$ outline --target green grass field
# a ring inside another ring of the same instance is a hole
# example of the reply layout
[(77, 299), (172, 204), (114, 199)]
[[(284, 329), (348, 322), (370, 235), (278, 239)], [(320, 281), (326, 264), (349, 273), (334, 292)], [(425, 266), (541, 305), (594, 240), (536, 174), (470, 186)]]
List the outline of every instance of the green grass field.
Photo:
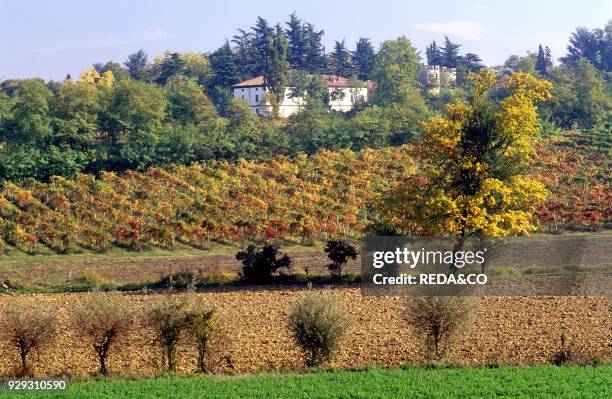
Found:
[(2, 398), (110, 398), (328, 398), (541, 398), (612, 398), (612, 364), (598, 367), (565, 367), (547, 366), (453, 369), (435, 369), (413, 368), (387, 370), (375, 368), (357, 371), (330, 371), (302, 374), (280, 375), (257, 375), (238, 377), (166, 377), (153, 380), (101, 380), (71, 383), (68, 390), (62, 393), (26, 393), (14, 394), (0, 393)]

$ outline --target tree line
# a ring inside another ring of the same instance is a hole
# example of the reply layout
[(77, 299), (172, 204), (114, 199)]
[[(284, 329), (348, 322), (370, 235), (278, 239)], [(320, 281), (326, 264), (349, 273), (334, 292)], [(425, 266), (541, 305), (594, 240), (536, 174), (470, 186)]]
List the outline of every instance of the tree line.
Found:
[[(77, 78), (69, 76), (62, 82), (37, 79), (0, 81), (0, 180), (47, 179), (53, 175), (70, 177), (80, 172), (95, 173), (106, 170), (144, 169), (152, 165), (185, 164), (215, 159), (264, 158), (280, 155), (293, 156), (300, 152), (311, 154), (321, 149), (379, 147), (405, 144), (421, 134), (421, 122), (431, 114), (444, 110), (446, 104), (459, 100), (467, 100), (474, 94), (467, 74), (484, 68), (479, 57), (472, 53), (460, 54), (461, 45), (446, 38), (442, 47), (433, 42), (426, 49), (427, 63), (457, 68), (457, 83), (435, 95), (427, 92), (419, 82), (419, 74), (423, 67), (420, 55), (408, 38), (402, 37), (382, 42), (376, 51), (368, 38), (360, 38), (353, 50), (348, 50), (345, 41), (336, 41), (333, 52), (327, 54), (322, 44), (323, 31), (291, 14), (284, 28), (279, 24), (273, 26), (260, 16), (250, 30), (242, 30), (212, 53), (167, 52), (151, 60), (142, 49), (128, 56), (122, 65), (116, 62), (96, 63)], [(612, 21), (602, 29), (578, 28), (570, 38), (567, 53), (555, 67), (548, 47), (540, 45), (538, 51), (524, 56), (511, 55), (501, 67), (494, 69), (499, 76), (520, 70), (553, 82), (553, 99), (539, 107), (544, 132), (554, 133), (561, 129), (584, 129), (601, 135), (609, 142), (610, 125)], [(262, 74), (272, 99), (288, 86), (306, 99), (304, 109), (287, 120), (257, 117), (246, 103), (233, 99), (229, 87), (242, 80)], [(346, 113), (333, 112), (325, 105), (330, 99), (324, 83), (317, 75), (331, 73), (359, 80), (375, 80), (377, 87), (367, 104), (357, 104), (353, 111)], [(500, 101), (509, 93), (502, 87), (496, 87), (490, 93)]]

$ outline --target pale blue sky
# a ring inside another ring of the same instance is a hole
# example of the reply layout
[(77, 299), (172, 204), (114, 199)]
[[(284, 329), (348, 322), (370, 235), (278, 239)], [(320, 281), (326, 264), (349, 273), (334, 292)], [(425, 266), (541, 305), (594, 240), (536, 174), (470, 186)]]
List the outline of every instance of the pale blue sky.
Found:
[(511, 54), (523, 54), (528, 50), (536, 50), (539, 42), (550, 45), (555, 59), (563, 55), (568, 38), (576, 26), (601, 27), (612, 17), (612, 0), (540, 1), (536, 0), (474, 1), (425, 0), (421, 1), (362, 0), (344, 1), (316, 0), (290, 1), (183, 1), (105, 0), (96, 2), (69, 0), (0, 0), (0, 79), (35, 77), (61, 79), (69, 72), (75, 77), (82, 69), (95, 62), (123, 61), (127, 55), (141, 48), (149, 53), (150, 58), (167, 50), (181, 51), (188, 50), (204, 52), (213, 50), (235, 34), (237, 28), (249, 28), (259, 14), (273, 23), (286, 21), (287, 15), (296, 10), (299, 17), (325, 30), (325, 45), (329, 49), (336, 40), (346, 39), (351, 49), (359, 36), (370, 37), (377, 46), (380, 41), (406, 35), (423, 55), (425, 47), (433, 38), (440, 42), (445, 34), (464, 45), (462, 51), (478, 53), (488, 65), (500, 64)]

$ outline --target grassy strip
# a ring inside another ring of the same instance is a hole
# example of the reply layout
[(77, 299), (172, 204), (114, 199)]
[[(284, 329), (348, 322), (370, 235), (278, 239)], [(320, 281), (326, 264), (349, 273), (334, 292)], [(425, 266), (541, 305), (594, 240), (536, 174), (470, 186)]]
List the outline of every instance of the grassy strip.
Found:
[[(361, 275), (356, 273), (345, 273), (340, 277), (328, 275), (317, 275), (309, 277), (298, 275), (287, 275), (273, 276), (270, 281), (264, 284), (256, 284), (244, 281), (237, 276), (235, 278), (217, 282), (198, 282), (192, 287), (179, 284), (169, 284), (162, 280), (156, 282), (144, 283), (112, 284), (90, 285), (92, 284), (75, 284), (59, 286), (43, 287), (17, 287), (10, 290), (11, 293), (18, 294), (51, 293), (70, 293), (102, 291), (140, 292), (145, 293), (151, 291), (159, 292), (163, 291), (178, 292), (191, 291), (189, 290), (202, 291), (221, 287), (238, 289), (246, 287), (268, 286), (306, 286), (309, 282), (316, 286), (321, 285), (350, 285), (359, 284), (361, 280)], [(0, 294), (8, 291), (0, 287)]]
[(204, 398), (508, 398), (609, 398), (612, 394), (612, 364), (599, 367), (561, 367), (540, 365), (523, 367), (444, 369), (409, 368), (388, 370), (377, 368), (354, 371), (326, 371), (314, 373), (282, 375), (255, 375), (240, 377), (165, 377), (152, 380), (105, 380), (73, 382), (65, 393), (36, 393), (14, 394), (0, 393), (0, 397), (43, 398)]

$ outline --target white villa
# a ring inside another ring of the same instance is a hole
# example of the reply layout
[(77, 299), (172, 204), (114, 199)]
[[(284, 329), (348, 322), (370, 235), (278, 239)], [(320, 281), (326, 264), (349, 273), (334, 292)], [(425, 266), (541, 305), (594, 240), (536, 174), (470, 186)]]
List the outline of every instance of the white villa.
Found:
[[(333, 98), (330, 102), (330, 108), (335, 111), (347, 112), (351, 110), (357, 102), (368, 102), (368, 96), (374, 86), (372, 81), (365, 81), (363, 87), (354, 87), (351, 83), (349, 79), (343, 77), (331, 75), (322, 75), (327, 87), (328, 93), (333, 94)], [(266, 115), (272, 110), (269, 102), (265, 101), (265, 89), (263, 76), (259, 76), (232, 86), (234, 98), (245, 100), (258, 115)], [(281, 117), (287, 117), (298, 112), (305, 104), (305, 100), (301, 97), (291, 97), (291, 88), (287, 87), (285, 94), (285, 98), (280, 106), (279, 113)]]

